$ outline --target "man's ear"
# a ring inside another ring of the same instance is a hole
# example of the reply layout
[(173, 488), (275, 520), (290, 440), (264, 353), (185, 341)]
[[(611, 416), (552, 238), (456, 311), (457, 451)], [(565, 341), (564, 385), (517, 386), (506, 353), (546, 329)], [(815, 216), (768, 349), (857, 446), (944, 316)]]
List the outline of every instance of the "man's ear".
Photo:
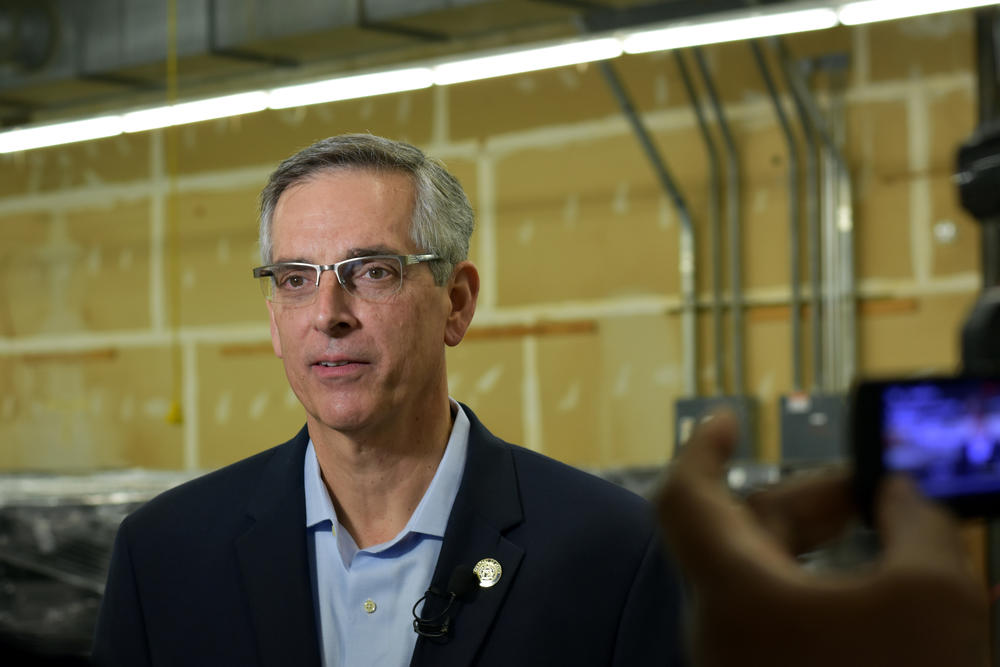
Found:
[(450, 309), (445, 330), (445, 343), (450, 346), (454, 346), (460, 343), (472, 321), (476, 306), (480, 284), (478, 271), (473, 263), (464, 260), (456, 266), (449, 281), (448, 290)]
[(275, 319), (274, 306), (269, 300), (266, 303), (269, 313), (271, 339), (274, 352), (278, 358), (282, 358), (282, 354), (281, 343)]

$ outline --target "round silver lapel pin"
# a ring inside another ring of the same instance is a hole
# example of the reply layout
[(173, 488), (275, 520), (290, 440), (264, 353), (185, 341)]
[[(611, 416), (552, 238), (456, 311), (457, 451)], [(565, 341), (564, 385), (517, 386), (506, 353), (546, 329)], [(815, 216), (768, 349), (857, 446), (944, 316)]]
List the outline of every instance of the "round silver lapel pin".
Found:
[(484, 558), (477, 562), (473, 569), (474, 574), (478, 577), (480, 587), (487, 588), (494, 586), (500, 579), (502, 575), (502, 568), (500, 563), (496, 560), (492, 558)]

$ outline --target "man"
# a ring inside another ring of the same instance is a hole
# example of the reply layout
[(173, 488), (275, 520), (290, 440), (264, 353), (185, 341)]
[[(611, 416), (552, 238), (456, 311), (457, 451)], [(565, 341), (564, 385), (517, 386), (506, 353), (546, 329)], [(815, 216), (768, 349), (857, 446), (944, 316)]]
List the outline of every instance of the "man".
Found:
[(448, 398), (444, 347), (460, 343), (474, 315), (479, 285), (477, 269), (466, 258), (474, 217), (457, 180), (412, 146), (367, 135), (348, 135), (320, 141), (281, 163), (262, 193), (260, 243), (265, 265), (254, 270), (267, 295), (273, 347), (306, 414), (306, 425), (295, 439), (170, 491), (128, 516), (119, 530), (95, 638), (94, 659), (100, 665), (182, 664), (187, 665), (678, 665), (679, 590), (665, 560), (652, 516), (638, 496), (493, 437), (470, 410)]
[(954, 521), (941, 508), (924, 499), (906, 479), (893, 477), (884, 485), (877, 503), (877, 524), (883, 548), (876, 561), (855, 572), (821, 573), (806, 571), (794, 557), (839, 535), (853, 511), (846, 474), (815, 475), (786, 483), (752, 497), (747, 505), (734, 499), (723, 484), (726, 464), (738, 439), (736, 421), (731, 414), (719, 414), (700, 427), (672, 464), (658, 500), (665, 532), (691, 586), (692, 659), (698, 666), (760, 665), (770, 667), (880, 667), (893, 664), (911, 667), (985, 667), (989, 662), (988, 605), (985, 586), (973, 576)]

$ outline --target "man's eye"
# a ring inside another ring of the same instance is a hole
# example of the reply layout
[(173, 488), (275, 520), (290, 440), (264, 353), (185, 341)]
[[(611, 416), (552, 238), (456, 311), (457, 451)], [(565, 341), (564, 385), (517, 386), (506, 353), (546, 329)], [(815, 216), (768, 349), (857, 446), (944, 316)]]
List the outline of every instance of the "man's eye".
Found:
[(398, 264), (390, 260), (374, 259), (367, 259), (356, 264), (352, 273), (354, 281), (362, 281), (370, 283), (395, 280), (399, 274), (399, 269)]
[(280, 275), (276, 277), (276, 282), (279, 288), (284, 289), (298, 289), (309, 283), (306, 277), (303, 273), (289, 272)]

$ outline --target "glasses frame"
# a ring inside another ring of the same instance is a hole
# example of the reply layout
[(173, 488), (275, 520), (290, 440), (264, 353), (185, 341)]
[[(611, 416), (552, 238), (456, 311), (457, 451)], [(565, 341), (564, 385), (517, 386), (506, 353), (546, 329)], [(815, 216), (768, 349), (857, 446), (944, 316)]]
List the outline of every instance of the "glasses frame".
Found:
[[(252, 270), (252, 274), (255, 279), (273, 277), (278, 269), (291, 267), (303, 269), (309, 268), (316, 271), (316, 278), (311, 298), (297, 305), (305, 305), (312, 302), (318, 292), (319, 284), (324, 271), (333, 271), (339, 284), (347, 294), (366, 301), (372, 302), (360, 296), (350, 290), (341, 274), (340, 267), (360, 260), (383, 259), (395, 259), (399, 261), (404, 270), (406, 266), (442, 259), (435, 254), (396, 255), (392, 253), (351, 257), (329, 265), (321, 265), (295, 261), (291, 262), (282, 262), (256, 267)], [(399, 286), (386, 296), (391, 296), (399, 292), (403, 283), (403, 275), (401, 271)], [(265, 293), (265, 298), (274, 303), (273, 297), (268, 297)], [(275, 302), (285, 306), (281, 301)]]

